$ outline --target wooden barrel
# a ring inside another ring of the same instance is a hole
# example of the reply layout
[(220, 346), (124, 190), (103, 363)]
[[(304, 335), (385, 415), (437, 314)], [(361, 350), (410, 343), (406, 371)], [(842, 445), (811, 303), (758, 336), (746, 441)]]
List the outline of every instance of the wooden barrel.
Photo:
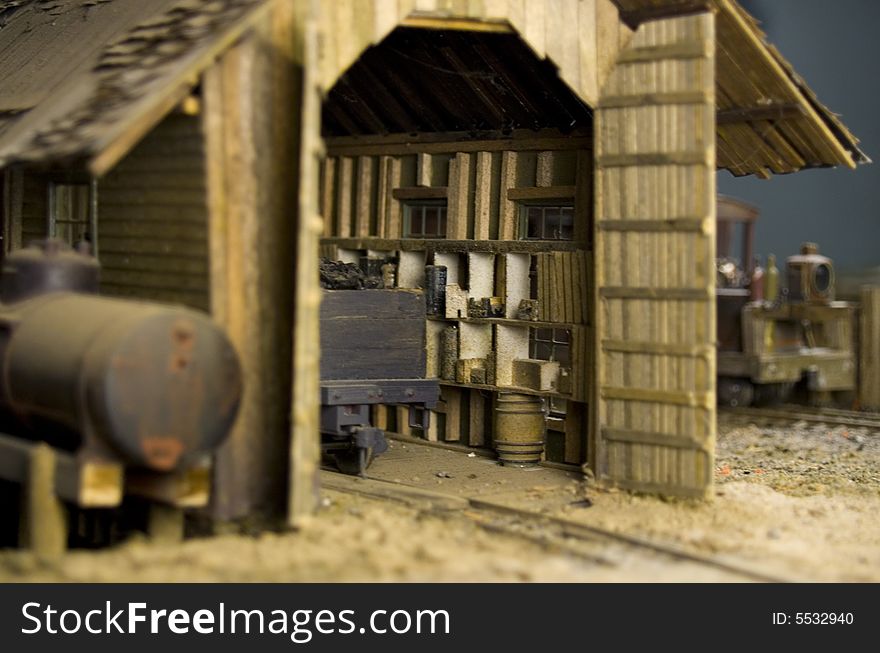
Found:
[(499, 393), (496, 403), (494, 444), (500, 460), (502, 464), (522, 466), (537, 464), (540, 460), (544, 449), (545, 429), (544, 400), (538, 396), (516, 393)]

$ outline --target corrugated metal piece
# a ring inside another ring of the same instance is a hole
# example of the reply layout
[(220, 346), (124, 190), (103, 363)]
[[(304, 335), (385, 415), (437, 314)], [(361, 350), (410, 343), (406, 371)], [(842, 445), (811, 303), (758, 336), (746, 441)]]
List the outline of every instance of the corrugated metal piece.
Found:
[[(715, 432), (715, 399), (714, 220), (715, 214), (714, 49), (706, 48), (699, 59), (658, 58), (655, 98), (636, 108), (600, 105), (596, 113), (596, 182), (597, 202), (595, 248), (597, 297), (596, 330), (598, 395), (597, 400), (597, 472), (600, 477), (624, 487), (680, 495), (703, 496), (711, 485)], [(705, 14), (656, 20), (640, 26), (628, 49), (672, 49), (713, 41), (714, 15)], [(613, 70), (605, 90), (609, 97), (621, 96), (638, 78), (640, 64), (626, 57)], [(604, 223), (628, 224), (635, 222), (670, 222), (670, 229), (603, 229)], [(686, 104), (661, 99), (673, 92), (685, 92), (695, 99)], [(700, 221), (704, 229), (674, 229), (674, 225)]]

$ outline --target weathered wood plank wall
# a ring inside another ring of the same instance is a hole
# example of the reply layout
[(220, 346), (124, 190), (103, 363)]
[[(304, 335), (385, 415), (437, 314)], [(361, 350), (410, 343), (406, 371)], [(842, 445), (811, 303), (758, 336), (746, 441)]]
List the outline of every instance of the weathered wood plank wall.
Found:
[[(704, 14), (644, 23), (619, 58), (603, 90), (596, 116), (596, 180), (597, 198), (595, 242), (597, 300), (596, 321), (597, 398), (596, 427), (600, 435), (596, 458), (599, 476), (630, 489), (703, 496), (711, 485), (715, 435), (715, 308), (714, 233), (715, 225), (714, 16)], [(669, 223), (697, 225), (669, 231)]]
[(875, 286), (871, 287), (867, 286), (861, 289), (859, 344), (859, 366), (860, 370), (859, 383), (859, 403), (863, 409), (880, 410), (880, 287)]
[(480, 0), (468, 2), (449, 0), (342, 0), (322, 3), (320, 7), (321, 32), (324, 39), (319, 83), (324, 91), (329, 90), (342, 73), (349, 68), (366, 48), (379, 42), (399, 24), (425, 27), (501, 31), (512, 29), (518, 32), (539, 58), (551, 58), (559, 68), (560, 77), (589, 105), (595, 106), (601, 88), (619, 51), (631, 37), (632, 31), (621, 23), (616, 5), (610, 0)]
[[(294, 298), (300, 284), (317, 285), (312, 278), (298, 277), (295, 229), (299, 225), (298, 182), (299, 125), (291, 118), (292, 108), (300, 105), (301, 71), (294, 53), (297, 29), (290, 4), (281, 2), (237, 45), (231, 49), (204, 75), (204, 126), (208, 167), (207, 183), (210, 212), (211, 305), (214, 318), (224, 326), (243, 359), (244, 395), (233, 433), (217, 455), (212, 512), (217, 519), (276, 517), (287, 511), (292, 387), (291, 372)], [(295, 398), (314, 410), (317, 419), (317, 391), (312, 398)], [(299, 304), (302, 311), (316, 310), (317, 302)], [(317, 439), (317, 428), (302, 437)], [(317, 367), (307, 371), (317, 379)], [(309, 262), (314, 267), (316, 251)]]
[(198, 117), (171, 113), (106, 176), (100, 180), (98, 187), (99, 244), (101, 266), (102, 292), (109, 295), (185, 304), (203, 310), (210, 310), (208, 247), (208, 213), (205, 180), (204, 143)]

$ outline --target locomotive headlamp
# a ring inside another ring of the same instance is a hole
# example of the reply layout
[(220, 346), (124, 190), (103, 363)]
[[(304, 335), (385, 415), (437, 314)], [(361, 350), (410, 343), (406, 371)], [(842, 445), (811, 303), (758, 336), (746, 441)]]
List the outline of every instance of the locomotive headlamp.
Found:
[(834, 299), (834, 273), (832, 261), (828, 258), (818, 253), (818, 246), (814, 243), (804, 243), (801, 248), (801, 254), (787, 258), (789, 300), (794, 301), (801, 301), (811, 303), (828, 303)]

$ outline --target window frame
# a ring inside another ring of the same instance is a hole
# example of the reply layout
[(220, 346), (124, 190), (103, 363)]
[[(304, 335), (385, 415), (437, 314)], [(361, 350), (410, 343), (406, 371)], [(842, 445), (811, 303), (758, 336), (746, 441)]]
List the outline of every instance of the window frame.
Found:
[[(403, 238), (422, 239), (446, 239), (448, 226), (448, 204), (447, 199), (439, 199), (409, 200), (402, 201), (403, 207)], [(438, 209), (437, 220), (437, 229), (435, 233), (426, 233), (426, 224), (425, 209), (434, 208)], [(418, 217), (421, 221), (421, 228), (419, 233), (414, 236), (413, 229), (414, 210), (419, 210), (420, 215)]]
[[(574, 228), (575, 216), (575, 201), (566, 197), (560, 199), (540, 201), (520, 202), (518, 206), (518, 231), (519, 240), (550, 242), (572, 242), (575, 238)], [(559, 237), (546, 237), (548, 232), (547, 221), (547, 214), (549, 210), (566, 211), (572, 216), (568, 232), (570, 237), (561, 237), (563, 225), (561, 219), (559, 226)], [(541, 210), (541, 237), (529, 236), (529, 212), (536, 209)]]

